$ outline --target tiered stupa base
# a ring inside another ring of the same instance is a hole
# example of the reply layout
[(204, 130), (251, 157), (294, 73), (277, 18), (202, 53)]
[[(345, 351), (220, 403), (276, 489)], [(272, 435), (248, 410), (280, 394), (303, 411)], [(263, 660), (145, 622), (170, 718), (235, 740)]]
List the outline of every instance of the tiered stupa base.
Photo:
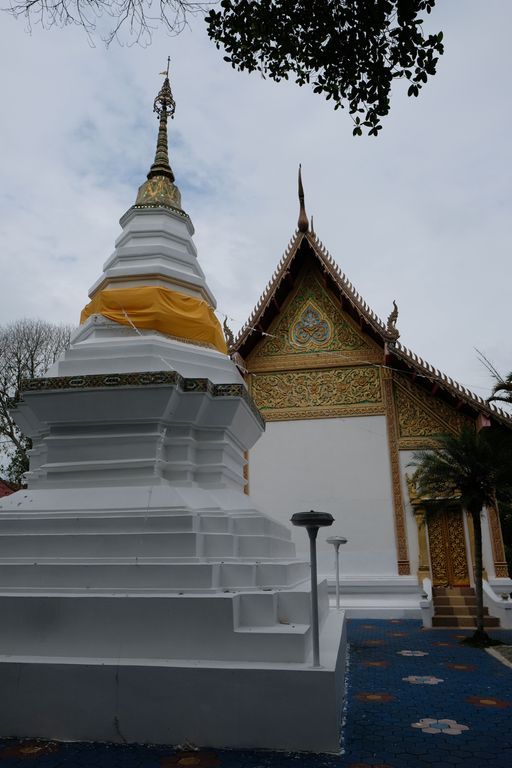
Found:
[(166, 743), (175, 744), (187, 741), (204, 746), (337, 751), (343, 680), (343, 655), (338, 658), (343, 624), (341, 614), (329, 614), (326, 582), (320, 586), (322, 669), (311, 668), (309, 565), (294, 558), (288, 530), (250, 507), (248, 497), (234, 490), (163, 486), (152, 487), (21, 491), (3, 500), (0, 521), (0, 611), (5, 620), (0, 623), (0, 720), (4, 736)]
[(89, 319), (75, 336), (71, 348), (45, 379), (27, 383), (16, 416), (33, 439), (29, 488), (0, 500), (0, 713), (1, 735), (176, 744), (188, 741), (201, 746), (337, 751), (340, 728), (344, 659), (343, 616), (329, 611), (326, 582), (320, 584), (321, 668), (312, 669), (309, 564), (296, 559), (289, 528), (253, 508), (243, 489), (244, 451), (252, 446), (264, 426), (231, 360), (217, 350), (126, 327), (96, 316)]

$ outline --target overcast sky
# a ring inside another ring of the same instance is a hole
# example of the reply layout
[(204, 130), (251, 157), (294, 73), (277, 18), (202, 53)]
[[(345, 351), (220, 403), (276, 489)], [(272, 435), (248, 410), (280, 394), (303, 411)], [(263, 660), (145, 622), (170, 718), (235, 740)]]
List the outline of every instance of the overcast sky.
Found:
[(297, 222), (296, 172), (302, 161), (308, 214), (314, 213), (316, 234), (371, 307), (385, 320), (396, 298), (402, 343), (483, 397), (488, 394), (492, 380), (477, 359), (475, 348), (482, 350), (504, 374), (512, 368), (510, 301), (512, 278), (512, 142), (511, 138), (512, 6), (511, 0), (439, 0), (429, 26), (444, 30), (446, 49), (436, 76), (416, 100), (406, 98), (404, 83), (395, 87), (391, 112), (379, 137), (353, 138), (350, 118), (304, 88), (232, 71), (207, 37), (200, 19), (177, 38), (157, 32), (150, 47), (91, 44), (80, 29), (26, 31), (24, 21), (0, 16), (0, 56), (2, 77), (0, 246), (0, 324), (26, 316), (75, 323), (119, 231), (118, 219), (133, 202), (153, 158), (157, 124), (152, 108), (168, 53), (172, 60), (171, 82), (178, 108), (170, 132), (170, 156), (185, 207), (195, 226), (199, 258), (222, 312), (231, 317), (235, 331), (247, 318), (292, 236)]

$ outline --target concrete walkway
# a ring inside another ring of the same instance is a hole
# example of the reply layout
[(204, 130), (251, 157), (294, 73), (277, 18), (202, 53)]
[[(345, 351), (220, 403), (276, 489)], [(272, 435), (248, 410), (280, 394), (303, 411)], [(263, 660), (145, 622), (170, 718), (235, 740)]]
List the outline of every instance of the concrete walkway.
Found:
[[(348, 623), (350, 642), (347, 703), (342, 733), (342, 754), (338, 756), (219, 750), (179, 751), (163, 747), (104, 745), (76, 743), (68, 744), (33, 741), (0, 740), (0, 768), (170, 768), (175, 765), (184, 768), (419, 768), (510, 768), (512, 764), (512, 670), (486, 652), (459, 645), (460, 640), (470, 632), (455, 630), (423, 630), (419, 622), (400, 620), (354, 620)], [(512, 644), (512, 632), (495, 631), (493, 636)]]

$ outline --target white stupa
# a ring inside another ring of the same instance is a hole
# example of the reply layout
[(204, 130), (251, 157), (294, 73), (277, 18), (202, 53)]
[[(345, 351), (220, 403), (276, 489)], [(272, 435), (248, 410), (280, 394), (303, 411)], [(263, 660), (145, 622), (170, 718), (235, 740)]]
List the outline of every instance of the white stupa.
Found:
[(113, 253), (90, 292), (91, 300), (67, 351), (44, 378), (25, 382), (14, 416), (21, 429), (33, 439), (27, 489), (0, 500), (0, 735), (176, 744), (187, 741), (203, 746), (337, 751), (343, 690), (343, 623), (339, 613), (329, 612), (326, 584), (320, 584), (321, 668), (311, 668), (309, 564), (296, 559), (289, 528), (254, 509), (244, 490), (244, 457), (265, 427), (227, 350), (214, 310), (216, 303), (197, 260), (191, 220), (183, 210), (167, 154), (167, 120), (175, 106), (167, 76), (154, 104), (160, 123), (155, 161), (133, 207), (121, 219), (122, 230)]

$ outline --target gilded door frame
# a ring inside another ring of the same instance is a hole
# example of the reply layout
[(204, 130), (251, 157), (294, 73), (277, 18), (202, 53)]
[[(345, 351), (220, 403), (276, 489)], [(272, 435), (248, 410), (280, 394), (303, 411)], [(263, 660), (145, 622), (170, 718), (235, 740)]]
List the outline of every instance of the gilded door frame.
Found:
[[(471, 586), (473, 581), (472, 575), (473, 565), (473, 558), (468, 539), (468, 530), (466, 522), (466, 515), (459, 505), (448, 504), (442, 508), (435, 510), (431, 509), (426, 512), (426, 520), (425, 531), (427, 542), (430, 573), (433, 586), (449, 586), (456, 587)], [(465, 576), (461, 575), (461, 567), (457, 574), (457, 566), (452, 557), (447, 561), (446, 574), (447, 578), (445, 582), (436, 581), (436, 576), (434, 572), (433, 551), (433, 528), (434, 514), (441, 517), (440, 526), (442, 530), (442, 534), (444, 549), (444, 556), (449, 555), (450, 551), (450, 535), (457, 536), (463, 545), (463, 558), (465, 565)], [(457, 516), (457, 524), (450, 529), (450, 516)]]

